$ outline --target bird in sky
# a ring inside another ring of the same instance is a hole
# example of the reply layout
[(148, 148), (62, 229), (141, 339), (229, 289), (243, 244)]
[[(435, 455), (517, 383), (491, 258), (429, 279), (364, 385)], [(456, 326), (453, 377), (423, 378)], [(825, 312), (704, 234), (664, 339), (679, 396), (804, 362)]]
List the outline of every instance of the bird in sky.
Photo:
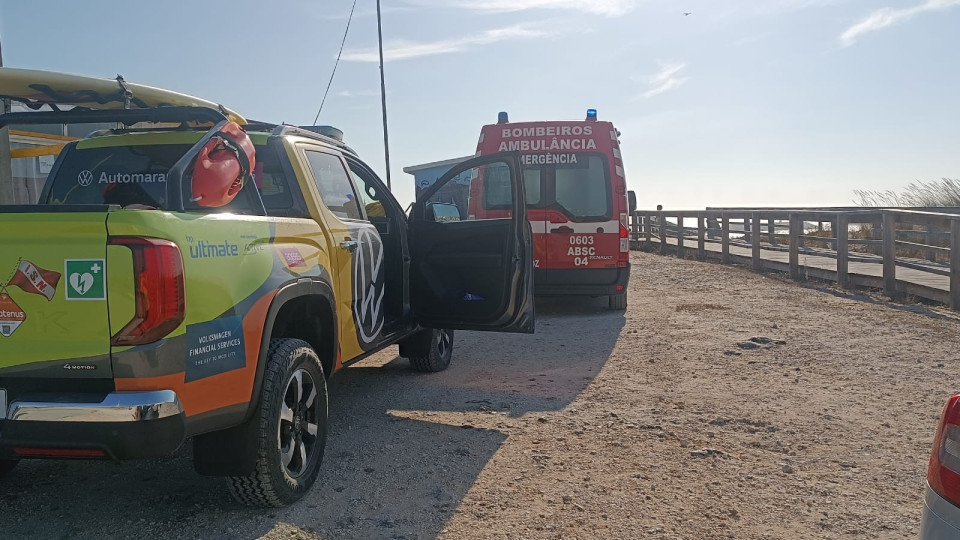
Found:
[(684, 16), (688, 16), (692, 14), (692, 12), (684, 12), (683, 14)]

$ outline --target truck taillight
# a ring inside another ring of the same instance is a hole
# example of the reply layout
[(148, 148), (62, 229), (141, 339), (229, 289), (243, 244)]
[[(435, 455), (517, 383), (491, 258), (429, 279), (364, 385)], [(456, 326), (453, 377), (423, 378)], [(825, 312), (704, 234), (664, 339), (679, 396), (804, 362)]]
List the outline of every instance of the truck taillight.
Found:
[(166, 336), (183, 322), (185, 315), (185, 301), (182, 257), (179, 248), (172, 242), (153, 238), (135, 237), (111, 237), (110, 244), (127, 246), (132, 252), (133, 258), (135, 309), (134, 318), (112, 337), (111, 344), (115, 346), (139, 345), (154, 342)]
[(619, 228), (620, 243), (619, 250), (619, 254), (617, 266), (625, 268), (628, 265), (630, 244), (629, 231), (625, 225), (621, 221)]
[(932, 489), (954, 504), (960, 507), (960, 393), (949, 399), (944, 409), (934, 440), (927, 473), (927, 480)]

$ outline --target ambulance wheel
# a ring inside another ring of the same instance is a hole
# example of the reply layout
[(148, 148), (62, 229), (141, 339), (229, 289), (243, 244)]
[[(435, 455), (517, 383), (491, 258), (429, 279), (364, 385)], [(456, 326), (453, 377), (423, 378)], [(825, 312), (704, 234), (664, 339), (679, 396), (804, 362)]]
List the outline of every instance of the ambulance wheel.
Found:
[(609, 296), (609, 309), (619, 311), (625, 311), (627, 307), (627, 293), (623, 293)]
[(400, 343), (400, 355), (409, 359), (411, 369), (422, 372), (439, 372), (448, 368), (452, 359), (453, 340), (454, 334), (453, 330), (435, 329), (425, 329)]
[(2, 478), (18, 464), (18, 460), (0, 460), (0, 478)]
[(257, 419), (260, 425), (253, 432), (258, 451), (254, 472), (247, 476), (228, 477), (227, 482), (232, 495), (240, 502), (247, 505), (281, 507), (292, 503), (303, 497), (314, 483), (319, 473), (327, 435), (328, 401), (326, 382), (320, 360), (308, 343), (297, 339), (271, 339)]

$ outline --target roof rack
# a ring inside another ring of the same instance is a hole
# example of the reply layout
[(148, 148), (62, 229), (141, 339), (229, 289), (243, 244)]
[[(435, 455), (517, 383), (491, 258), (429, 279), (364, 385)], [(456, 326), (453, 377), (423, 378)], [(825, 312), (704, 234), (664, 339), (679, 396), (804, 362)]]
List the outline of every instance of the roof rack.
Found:
[[(223, 112), (205, 107), (181, 106), (165, 106), (139, 109), (74, 109), (63, 111), (13, 112), (0, 115), (0, 128), (13, 125), (60, 124), (74, 124), (114, 122), (129, 126), (142, 122), (169, 123), (179, 122), (182, 126), (173, 129), (182, 129), (185, 122), (196, 122), (216, 124), (227, 119)], [(257, 121), (251, 121), (243, 126), (245, 131), (265, 131), (273, 135), (296, 135), (317, 140), (346, 152), (356, 157), (357, 153), (343, 142), (325, 135), (295, 126), (284, 124), (275, 124)]]

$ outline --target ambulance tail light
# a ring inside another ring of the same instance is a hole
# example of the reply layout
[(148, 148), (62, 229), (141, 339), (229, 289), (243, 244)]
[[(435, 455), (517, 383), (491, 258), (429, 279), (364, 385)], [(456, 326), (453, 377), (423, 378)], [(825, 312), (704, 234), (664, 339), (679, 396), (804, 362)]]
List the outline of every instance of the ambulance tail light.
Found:
[(928, 467), (927, 478), (929, 484), (932, 489), (954, 504), (960, 506), (960, 393), (949, 399), (942, 414), (934, 440)]
[(619, 235), (620, 239), (619, 254), (617, 266), (624, 268), (628, 266), (630, 245), (629, 231), (622, 221), (619, 225)]
[(112, 337), (111, 344), (115, 346), (125, 346), (138, 345), (154, 342), (164, 337), (179, 326), (185, 318), (185, 300), (182, 256), (179, 249), (173, 242), (153, 238), (135, 237), (112, 237), (109, 244), (126, 246), (133, 252), (133, 258), (135, 310), (134, 318)]

